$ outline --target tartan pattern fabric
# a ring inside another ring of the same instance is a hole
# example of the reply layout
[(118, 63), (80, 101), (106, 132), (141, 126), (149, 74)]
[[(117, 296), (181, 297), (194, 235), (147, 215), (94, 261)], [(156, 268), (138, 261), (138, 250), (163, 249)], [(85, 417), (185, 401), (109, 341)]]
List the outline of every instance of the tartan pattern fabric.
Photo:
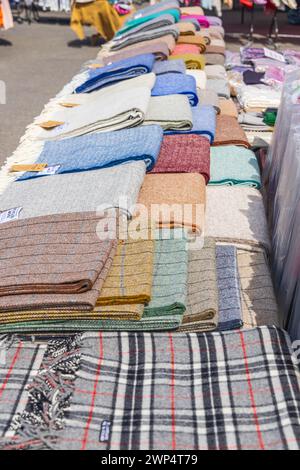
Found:
[(11, 436), (10, 424), (14, 416), (18, 413), (20, 413), (25, 409), (28, 398), (28, 392), (27, 387), (37, 373), (42, 362), (47, 345), (28, 343), (14, 337), (10, 338), (3, 335), (0, 338), (0, 445), (2, 440)]
[(60, 437), (58, 449), (106, 450), (119, 449), (175, 450), (236, 449), (300, 449), (300, 412), (299, 373), (292, 359), (289, 339), (285, 332), (274, 327), (261, 327), (245, 331), (201, 334), (143, 333), (85, 333), (82, 338), (82, 360), (75, 384), (75, 389), (69, 412), (66, 417), (66, 426)]

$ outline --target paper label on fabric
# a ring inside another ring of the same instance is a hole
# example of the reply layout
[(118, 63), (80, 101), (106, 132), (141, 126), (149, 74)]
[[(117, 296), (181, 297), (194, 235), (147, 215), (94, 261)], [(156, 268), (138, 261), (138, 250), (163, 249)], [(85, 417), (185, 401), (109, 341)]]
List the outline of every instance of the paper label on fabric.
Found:
[(283, 63), (285, 63), (285, 59), (283, 55), (277, 52), (267, 48), (264, 48), (264, 53), (265, 57), (271, 58), (271, 59), (279, 61)]
[(60, 105), (64, 107), (71, 108), (78, 106), (79, 106), (79, 103), (71, 103), (63, 102), (58, 104), (60, 104)]
[(106, 442), (109, 440), (111, 423), (112, 422), (104, 420), (101, 424), (100, 436), (99, 437), (100, 442)]
[(12, 208), (7, 210), (0, 213), (0, 223), (3, 223), (15, 220), (17, 220), (22, 209), (22, 207), (18, 207), (16, 208)]
[(39, 126), (47, 130), (50, 129), (52, 129), (61, 125), (65, 123), (64, 122), (56, 121), (45, 121), (47, 122), (39, 123)]
[(95, 63), (93, 64), (88, 65), (88, 68), (93, 69), (101, 68), (104, 67), (100, 64)]
[(55, 166), (51, 166), (47, 167), (38, 173), (38, 175), (53, 175), (57, 173), (61, 166), (62, 165), (53, 165)]
[(45, 163), (40, 163), (36, 164), (17, 164), (13, 165), (10, 169), (11, 172), (24, 172), (22, 171), (38, 172), (43, 171), (47, 166), (47, 164)]

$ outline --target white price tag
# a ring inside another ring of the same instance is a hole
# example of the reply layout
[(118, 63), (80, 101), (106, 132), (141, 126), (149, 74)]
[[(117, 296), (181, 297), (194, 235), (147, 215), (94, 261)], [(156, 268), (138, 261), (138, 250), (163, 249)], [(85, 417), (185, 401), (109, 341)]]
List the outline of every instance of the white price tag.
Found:
[(9, 209), (0, 213), (0, 223), (3, 223), (15, 220), (17, 220), (22, 209), (22, 207), (19, 207), (15, 208)]
[(47, 167), (43, 170), (37, 173), (37, 175), (53, 175), (57, 173), (61, 165), (54, 165), (56, 166), (51, 166)]

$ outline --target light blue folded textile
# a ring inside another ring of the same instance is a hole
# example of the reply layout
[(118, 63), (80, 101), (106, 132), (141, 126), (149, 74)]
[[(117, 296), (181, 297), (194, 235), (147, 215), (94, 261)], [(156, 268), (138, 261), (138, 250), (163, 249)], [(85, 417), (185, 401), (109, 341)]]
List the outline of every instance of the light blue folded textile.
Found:
[(231, 94), (230, 92), (230, 88), (228, 83), (227, 80), (219, 78), (209, 78), (207, 79), (206, 88), (208, 90), (212, 90), (216, 92), (218, 96), (226, 99), (230, 99)]
[(260, 189), (261, 187), (261, 179), (259, 165), (255, 154), (250, 150), (243, 147), (231, 145), (233, 146), (219, 146), (211, 148), (210, 178), (209, 185), (231, 185), (248, 186)]
[(74, 93), (87, 93), (121, 81), (137, 77), (137, 76), (151, 72), (154, 64), (155, 58), (154, 54), (143, 54), (137, 56), (131, 57), (97, 69), (90, 69), (86, 72), (87, 78), (82, 84), (75, 89)]
[(182, 60), (177, 59), (179, 60), (172, 60), (156, 61), (153, 67), (152, 71), (157, 75), (159, 75), (169, 73), (179, 73), (184, 74), (186, 73), (186, 69), (185, 62)]
[[(144, 160), (147, 170), (150, 171), (155, 164), (159, 154), (163, 136), (163, 132), (161, 127), (156, 125), (140, 127), (113, 132), (89, 134), (60, 141), (49, 141), (45, 142), (43, 150), (35, 163), (47, 163), (48, 167), (58, 167), (54, 174), (71, 173), (105, 168), (127, 163), (125, 162)], [(40, 177), (47, 176), (47, 172), (35, 173), (37, 172), (25, 172), (17, 181)]]
[(189, 134), (194, 134), (201, 135), (207, 138), (210, 142), (212, 144), (214, 140), (216, 128), (216, 113), (214, 107), (209, 105), (198, 105), (191, 108), (192, 112), (193, 122), (193, 126), (191, 130), (185, 131), (165, 131), (164, 134), (182, 134), (180, 133)]
[(232, 245), (216, 245), (216, 252), (217, 278), (219, 302), (219, 319), (218, 330), (223, 331), (241, 328), (243, 326), (241, 300), (240, 297), (240, 286), (237, 260), (236, 247)]
[(197, 89), (196, 85), (196, 81), (194, 77), (189, 75), (174, 73), (165, 73), (156, 77), (156, 81), (151, 93), (152, 96), (162, 96), (176, 94), (182, 94), (186, 95), (189, 99), (191, 106), (195, 107), (198, 103)]

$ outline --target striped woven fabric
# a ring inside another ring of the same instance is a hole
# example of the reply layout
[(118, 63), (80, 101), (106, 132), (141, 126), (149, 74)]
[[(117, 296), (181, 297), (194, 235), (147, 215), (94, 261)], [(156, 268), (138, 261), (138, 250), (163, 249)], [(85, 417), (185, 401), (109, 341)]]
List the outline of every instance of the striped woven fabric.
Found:
[(60, 449), (105, 450), (113, 449), (182, 450), (208, 450), (222, 449), (265, 450), (300, 449), (300, 394), (297, 367), (292, 360), (290, 342), (286, 333), (273, 327), (262, 327), (246, 331), (203, 334), (183, 334), (87, 333), (82, 336), (82, 362), (78, 372), (65, 429), (58, 438), (56, 447)]
[(46, 348), (46, 344), (36, 344), (24, 342), (17, 338), (0, 336), (0, 447), (2, 442), (14, 434), (10, 428), (10, 424), (12, 419), (16, 413), (20, 413), (24, 411), (28, 398), (28, 392), (27, 387), (31, 382), (33, 378), (39, 370)]
[(187, 308), (183, 318), (182, 324), (178, 331), (194, 332), (201, 331), (210, 331), (216, 329), (218, 324), (218, 290), (217, 281), (216, 258), (216, 248), (215, 241), (211, 238), (206, 238), (203, 248), (199, 250), (189, 250), (188, 257), (188, 281)]
[[(179, 327), (186, 307), (187, 277), (188, 263), (187, 244), (184, 239), (168, 239), (155, 241), (155, 253), (151, 302), (144, 309), (144, 305), (138, 304), (103, 307), (96, 307), (94, 312), (83, 312), (79, 315), (76, 311), (72, 317), (67, 311), (58, 313), (53, 312), (41, 318), (35, 317), (37, 321), (22, 322), (20, 318), (18, 323), (0, 324), (0, 332), (62, 332), (100, 330), (146, 331), (175, 329)], [(143, 315), (140, 321), (131, 321), (131, 317), (135, 315), (133, 320), (138, 320), (141, 316), (143, 310)]]
[(0, 312), (23, 311), (35, 309), (47, 309), (60, 308), (92, 310), (95, 305), (104, 281), (110, 268), (117, 244), (115, 240), (104, 240), (99, 237), (99, 224), (107, 221), (92, 213), (74, 213), (49, 216), (17, 221), (1, 225), (0, 234), (2, 273), (0, 287)]
[(256, 250), (250, 247), (246, 249), (237, 248), (237, 257), (239, 274), (241, 289), (241, 297), (242, 309), (244, 328), (250, 328), (255, 326), (270, 325), (274, 325), (279, 326), (279, 315), (271, 277), (264, 250)]

